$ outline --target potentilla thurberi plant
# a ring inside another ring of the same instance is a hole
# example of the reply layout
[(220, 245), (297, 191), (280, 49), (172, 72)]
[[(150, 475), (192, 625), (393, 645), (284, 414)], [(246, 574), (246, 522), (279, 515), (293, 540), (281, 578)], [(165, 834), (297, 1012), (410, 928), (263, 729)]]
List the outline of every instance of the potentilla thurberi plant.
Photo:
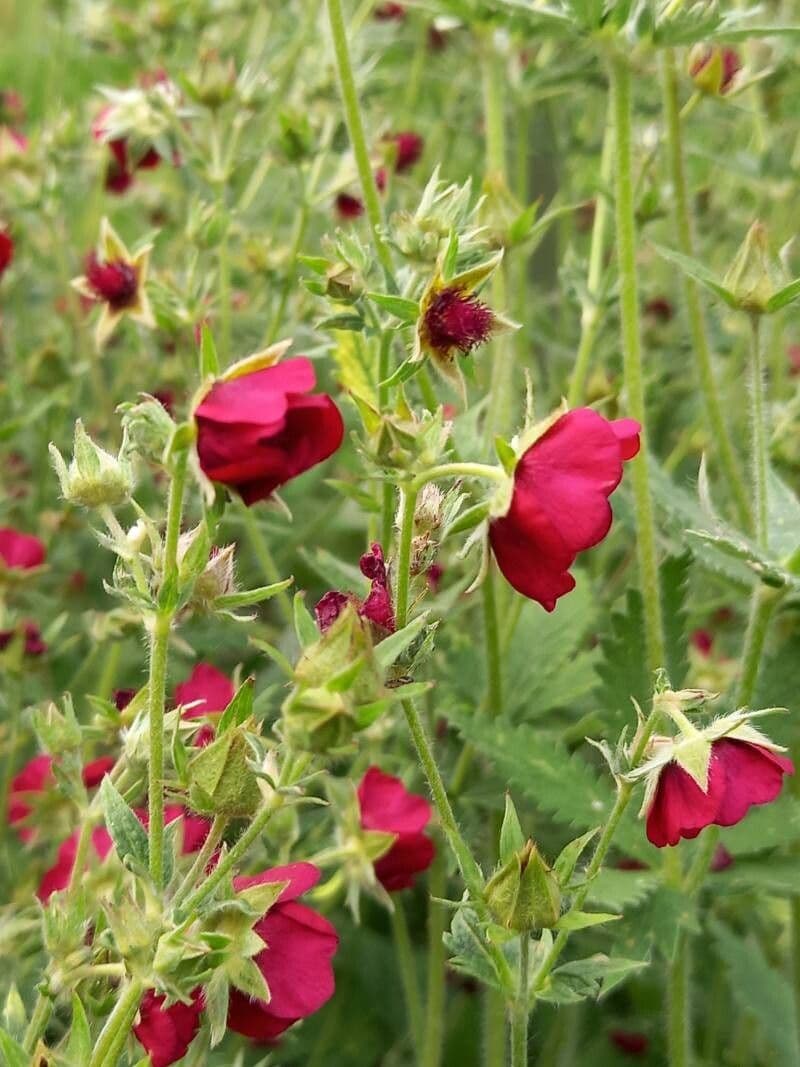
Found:
[(792, 4), (479, 0), (123, 3), (11, 4), (0, 32), (0, 854), (0, 1062), (11, 1067), (511, 1067), (785, 1065), (800, 1063), (800, 952), (797, 677), (800, 648), (800, 482), (797, 183), (798, 12)]

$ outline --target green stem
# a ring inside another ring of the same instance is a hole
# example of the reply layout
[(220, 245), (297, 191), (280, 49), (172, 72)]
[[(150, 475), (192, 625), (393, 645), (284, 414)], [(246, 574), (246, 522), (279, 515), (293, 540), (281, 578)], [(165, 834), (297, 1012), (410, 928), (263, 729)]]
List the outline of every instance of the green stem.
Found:
[[(246, 531), (250, 546), (268, 584), (275, 584), (283, 579), (273, 557), (269, 546), (254, 512), (241, 501), (238, 508), (241, 519)], [(277, 595), (274, 599), (285, 622), (291, 624), (293, 619), (292, 601), (288, 593), (284, 590)]]
[(595, 208), (592, 228), (586, 289), (587, 295), (582, 307), (580, 340), (566, 403), (571, 408), (578, 406), (583, 399), (591, 358), (602, 321), (599, 304), (601, 300), (607, 224), (610, 213), (608, 190), (610, 184), (614, 159), (614, 126), (613, 105), (610, 100), (601, 156), (599, 188), (595, 200)]
[(327, 0), (327, 9), (335, 55), (340, 90), (350, 141), (352, 147), (373, 242), (378, 258), (388, 276), (392, 276), (392, 263), (390, 251), (381, 234), (383, 219), (381, 204), (370, 160), (353, 72), (340, 0)]
[(150, 748), (148, 768), (149, 848), (149, 870), (156, 888), (163, 887), (164, 873), (163, 839), (164, 833), (164, 713), (169, 640), (174, 612), (173, 602), (176, 598), (178, 577), (177, 552), (188, 459), (188, 453), (185, 449), (175, 457), (173, 475), (169, 492), (160, 597), (166, 601), (155, 614), (150, 644), (150, 658), (148, 687)]
[(243, 834), (225, 855), (220, 860), (214, 870), (203, 882), (185, 901), (182, 907), (183, 913), (192, 914), (208, 898), (227, 877), (244, 856), (251, 846), (260, 836), (275, 811), (282, 807), (284, 802), (283, 795), (277, 792), (255, 817)]
[(624, 374), (629, 415), (641, 424), (644, 434), (643, 448), (631, 464), (637, 535), (637, 549), (641, 587), (645, 612), (645, 628), (649, 668), (654, 670), (662, 666), (665, 658), (654, 517), (650, 493), (641, 342), (639, 330), (639, 301), (636, 259), (636, 229), (632, 174), (631, 133), (632, 120), (631, 99), (631, 76), (627, 57), (614, 54), (609, 65), (616, 131), (616, 214), (621, 326), (624, 358)]
[[(148, 584), (138, 551), (132, 550), (129, 556), (123, 557), (128, 565), (135, 582), (138, 591), (145, 596), (149, 596), (149, 589)], [(113, 538), (122, 547), (126, 545), (127, 535), (113, 511), (108, 505), (103, 505), (99, 510), (101, 516)]]
[(397, 628), (401, 629), (407, 624), (409, 597), (411, 553), (412, 549), (414, 518), (417, 496), (417, 490), (413, 484), (405, 486), (401, 489), (401, 524), (398, 557), (395, 616)]
[(427, 965), (426, 1008), (422, 1062), (423, 1067), (440, 1067), (442, 1057), (446, 1001), (446, 956), (443, 938), (447, 925), (447, 909), (439, 902), (446, 894), (446, 871), (445, 858), (441, 847), (437, 847), (437, 853), (428, 873), (428, 909), (427, 928), (428, 942)]
[(266, 336), (267, 347), (275, 342), (284, 325), (284, 320), (296, 273), (297, 260), (306, 232), (310, 213), (309, 204), (310, 192), (306, 190), (300, 209), (296, 215), (295, 226), (284, 280), (278, 305), (271, 319)]
[(391, 916), (395, 948), (409, 1020), (409, 1024), (416, 1062), (422, 1064), (421, 1054), (423, 1027), (423, 1016), (415, 961), (402, 900), (396, 898)]
[[(393, 337), (393, 331), (385, 330), (381, 335), (379, 343), (377, 375), (378, 375), (378, 405), (381, 412), (385, 411), (389, 401), (389, 388), (384, 384), (390, 375), (390, 362)], [(381, 543), (387, 552), (392, 539), (394, 512), (394, 486), (389, 482), (384, 482), (381, 487), (381, 518), (380, 531)]]
[(757, 543), (762, 547), (768, 547), (768, 516), (767, 485), (768, 451), (765, 406), (765, 388), (761, 331), (761, 317), (753, 313), (750, 318), (751, 330), (751, 411), (752, 453), (751, 457), (755, 511), (755, 534)]
[(26, 1052), (32, 1054), (37, 1044), (44, 1034), (53, 1011), (53, 1002), (51, 997), (42, 992), (39, 992), (32, 1015), (23, 1039), (23, 1047)]
[(78, 890), (84, 877), (92, 834), (92, 819), (85, 813), (80, 829), (73, 866), (68, 887), (68, 893), (73, 894)]
[(669, 1067), (690, 1067), (692, 1061), (689, 995), (690, 958), (688, 933), (684, 930), (680, 932), (674, 958), (670, 961), (668, 983), (668, 1039)]
[(765, 645), (771, 619), (776, 608), (783, 596), (784, 591), (759, 584), (754, 592), (742, 656), (742, 665), (736, 699), (737, 707), (749, 706), (754, 696), (762, 656)]
[[(218, 297), (220, 321), (219, 349), (221, 366), (226, 367), (231, 361), (232, 311), (231, 296), (231, 284), (229, 242), (229, 227), (227, 223), (220, 238), (218, 250)], [(219, 207), (222, 212), (226, 211), (224, 200), (224, 186), (220, 189)]]
[[(714, 373), (711, 350), (697, 283), (685, 273), (683, 277), (684, 296), (695, 359), (706, 411), (721, 465), (733, 496), (739, 521), (745, 531), (751, 528), (751, 514), (747, 491), (723, 413)], [(674, 221), (678, 247), (683, 254), (690, 257), (694, 255), (693, 229), (684, 162), (682, 127), (680, 111), (678, 79), (673, 48), (662, 52), (663, 106), (666, 122), (667, 147), (674, 200)]]
[(450, 477), (468, 477), (481, 478), (502, 483), (508, 480), (508, 476), (500, 467), (487, 464), (466, 462), (454, 462), (433, 467), (417, 475), (412, 484), (414, 491), (418, 491), (429, 482)]
[(501, 713), (503, 704), (503, 680), (496, 598), (496, 574), (491, 563), (483, 583), (483, 601), (484, 635), (486, 651), (487, 673), (488, 711), (491, 717), (496, 717)]
[(216, 815), (205, 841), (181, 884), (176, 891), (172, 902), (174, 908), (191, 891), (204, 874), (213, 854), (221, 840), (229, 821), (226, 816)]
[(506, 1062), (507, 1032), (506, 1019), (506, 1007), (505, 1000), (501, 994), (492, 989), (485, 989), (483, 1003), (483, 1061), (484, 1067), (502, 1067)]
[(519, 989), (517, 998), (513, 1007), (511, 1033), (511, 1061), (512, 1067), (527, 1067), (528, 1059), (528, 1036), (529, 1002), (528, 992), (529, 980), (530, 936), (527, 932), (520, 936)]
[(112, 1058), (115, 1052), (119, 1051), (127, 1038), (136, 1015), (143, 990), (141, 980), (132, 978), (128, 984), (120, 993), (113, 1010), (105, 1023), (92, 1052), (89, 1067), (115, 1067), (116, 1059)]

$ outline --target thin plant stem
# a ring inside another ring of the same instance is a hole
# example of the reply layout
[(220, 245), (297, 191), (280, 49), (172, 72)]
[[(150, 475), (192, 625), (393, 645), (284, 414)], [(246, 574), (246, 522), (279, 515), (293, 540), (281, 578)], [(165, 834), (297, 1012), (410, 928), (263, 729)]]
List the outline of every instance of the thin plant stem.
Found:
[(395, 595), (395, 613), (397, 629), (402, 629), (407, 622), (409, 599), (411, 556), (415, 509), (418, 492), (413, 484), (401, 488), (401, 524), (398, 554), (397, 583)]
[(629, 415), (641, 424), (644, 438), (641, 452), (631, 463), (631, 478), (633, 489), (637, 536), (637, 552), (644, 609), (648, 664), (651, 670), (662, 667), (665, 657), (654, 515), (650, 491), (641, 342), (639, 328), (639, 296), (636, 262), (636, 229), (632, 174), (632, 140), (631, 75), (627, 57), (615, 54), (610, 61), (611, 90), (614, 110), (616, 138), (616, 216), (621, 328), (624, 357), (624, 375)]
[(43, 1037), (53, 1011), (53, 1001), (50, 996), (40, 991), (37, 998), (31, 1018), (23, 1038), (23, 1048), (28, 1053), (33, 1053), (39, 1040)]
[(150, 749), (148, 766), (149, 866), (151, 876), (156, 888), (162, 888), (164, 878), (164, 861), (163, 848), (164, 824), (164, 717), (169, 638), (173, 619), (177, 577), (177, 549), (180, 529), (188, 459), (188, 453), (185, 449), (176, 456), (168, 500), (166, 531), (164, 541), (163, 572), (160, 597), (166, 598), (154, 616), (150, 644), (150, 658), (148, 688)]
[(381, 204), (369, 156), (347, 39), (347, 34), (342, 11), (341, 0), (327, 0), (327, 9), (333, 44), (340, 90), (350, 140), (359, 177), (367, 217), (373, 242), (379, 261), (390, 278), (392, 274), (392, 263), (390, 251), (381, 234), (383, 219)]
[(483, 585), (483, 605), (484, 633), (487, 667), (487, 690), (489, 715), (494, 718), (501, 713), (503, 704), (503, 679), (496, 597), (496, 574), (494, 568), (490, 563)]
[(511, 1041), (511, 1061), (512, 1067), (527, 1067), (528, 1060), (529, 980), (530, 938), (529, 933), (523, 933), (519, 939), (520, 952), (519, 967), (519, 985), (518, 994), (512, 1010)]
[(690, 1067), (692, 1062), (691, 1041), (691, 1027), (689, 999), (690, 965), (690, 940), (687, 932), (683, 929), (679, 934), (674, 957), (670, 963), (668, 983), (668, 1045), (669, 1067)]
[(68, 886), (68, 892), (73, 895), (80, 886), (84, 876), (92, 835), (92, 820), (87, 814), (82, 821), (79, 833), (73, 866)]
[(129, 1033), (138, 1009), (143, 990), (141, 981), (132, 977), (120, 994), (112, 1011), (104, 1025), (92, 1052), (88, 1067), (109, 1067), (117, 1061), (112, 1058), (116, 1050), (117, 1056)]
[(307, 189), (304, 195), (300, 208), (296, 215), (295, 224), (286, 270), (286, 276), (283, 283), (277, 308), (271, 318), (265, 339), (268, 346), (276, 341), (284, 325), (284, 320), (296, 273), (297, 260), (306, 232), (310, 215), (309, 202), (311, 194)]
[(447, 882), (445, 859), (442, 849), (438, 846), (436, 855), (428, 873), (427, 964), (426, 1004), (422, 1061), (423, 1067), (440, 1067), (443, 1049), (446, 997), (446, 956), (443, 938), (447, 924), (447, 910), (439, 901), (445, 895)]
[(614, 156), (614, 135), (613, 102), (609, 101), (608, 113), (602, 149), (598, 195), (595, 200), (595, 209), (593, 218), (586, 289), (587, 296), (582, 307), (580, 340), (567, 398), (569, 408), (577, 407), (583, 400), (591, 359), (602, 322), (600, 303), (602, 295), (607, 224), (610, 214), (608, 189), (611, 179)]
[(185, 877), (175, 893), (173, 900), (174, 907), (192, 890), (206, 870), (213, 854), (222, 838), (229, 821), (227, 817), (222, 815), (216, 815), (213, 821), (207, 837)]
[[(714, 373), (711, 350), (697, 283), (686, 274), (683, 278), (684, 297), (689, 327), (704, 404), (721, 466), (733, 498), (738, 520), (744, 530), (750, 530), (752, 521), (750, 504), (746, 487), (734, 450), (730, 434), (725, 419)], [(694, 255), (693, 229), (684, 162), (683, 138), (679, 99), (678, 79), (673, 49), (663, 49), (662, 56), (663, 105), (666, 122), (667, 149), (674, 200), (674, 221), (677, 244), (682, 254), (690, 257)]]
[(422, 1046), (423, 1018), (417, 971), (406, 918), (402, 900), (396, 898), (391, 916), (394, 944), (409, 1021), (410, 1030), (416, 1062), (422, 1064), (421, 1050)]
[(768, 462), (765, 405), (765, 389), (761, 324), (761, 317), (754, 313), (750, 316), (751, 334), (751, 360), (750, 364), (751, 382), (751, 456), (755, 513), (755, 537), (759, 546), (768, 547), (768, 523), (767, 478)]
[[(272, 553), (255, 514), (242, 502), (238, 509), (243, 524), (252, 550), (261, 569), (269, 584), (274, 584), (280, 581), (282, 577), (275, 562)], [(274, 599), (285, 622), (291, 623), (293, 618), (292, 602), (287, 592), (283, 589)]]

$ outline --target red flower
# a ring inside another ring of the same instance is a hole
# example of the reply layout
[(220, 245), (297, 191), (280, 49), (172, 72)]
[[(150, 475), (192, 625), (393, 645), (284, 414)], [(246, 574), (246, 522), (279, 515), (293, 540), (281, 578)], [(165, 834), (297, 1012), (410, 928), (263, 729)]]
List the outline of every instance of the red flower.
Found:
[(363, 215), (365, 209), (362, 199), (347, 193), (342, 192), (337, 195), (335, 202), (336, 211), (339, 217), (343, 220), (353, 220)]
[[(42, 754), (31, 759), (12, 780), (9, 792), (8, 821), (11, 826), (23, 821), (34, 811), (31, 802), (35, 794), (45, 792), (55, 787), (56, 781), (52, 771), (53, 759), (50, 755)], [(98, 785), (114, 765), (115, 761), (112, 756), (103, 756), (86, 764), (83, 769), (82, 776), (85, 787), (91, 789)], [(34, 835), (34, 830), (29, 827), (20, 827), (17, 832), (22, 841), (30, 841)]]
[(720, 843), (716, 847), (711, 861), (710, 868), (711, 872), (716, 873), (727, 869), (734, 864), (734, 858), (724, 845)]
[(329, 1000), (334, 991), (334, 977), (331, 961), (338, 947), (338, 936), (330, 923), (307, 906), (297, 903), (297, 898), (314, 886), (320, 878), (320, 871), (310, 863), (297, 863), (265, 871), (258, 875), (234, 878), (234, 889), (240, 890), (251, 886), (288, 880), (288, 884), (276, 903), (253, 928), (268, 946), (254, 958), (272, 993), (269, 1004), (251, 1000), (236, 990), (231, 993), (228, 1016), (228, 1027), (258, 1042), (272, 1041), (296, 1022), (313, 1014)]
[(438, 290), (425, 308), (419, 330), (423, 346), (445, 357), (455, 348), (463, 353), (471, 351), (485, 342), (491, 335), (494, 324), (494, 313), (474, 295), (458, 288), (448, 286)]
[[(201, 663), (196, 665), (187, 680), (175, 686), (173, 699), (176, 706), (180, 705), (186, 708), (183, 717), (187, 719), (193, 719), (212, 713), (224, 711), (233, 698), (235, 691), (233, 683), (227, 676), (209, 663)], [(185, 707), (190, 704), (195, 704), (190, 708)]]
[(0, 559), (6, 568), (27, 570), (41, 566), (44, 562), (46, 554), (45, 546), (37, 537), (20, 532), (10, 527), (0, 527)]
[(94, 251), (86, 258), (85, 277), (96, 298), (106, 303), (115, 310), (130, 307), (136, 303), (138, 287), (138, 279), (134, 267), (129, 263), (122, 260), (114, 260), (107, 262), (101, 262)]
[(708, 629), (696, 629), (691, 635), (691, 644), (703, 657), (710, 657), (714, 641), (714, 636)]
[(361, 556), (359, 566), (363, 575), (371, 580), (371, 590), (363, 602), (356, 597), (339, 591), (331, 591), (325, 594), (315, 607), (315, 617), (320, 631), (324, 633), (337, 619), (348, 603), (353, 603), (358, 613), (383, 631), (390, 633), (395, 631), (395, 621), (388, 576), (381, 544), (373, 543), (369, 552)]
[(399, 21), (404, 19), (406, 14), (405, 8), (403, 4), (394, 2), (386, 2), (378, 5), (374, 10), (373, 17), (379, 21)]
[(693, 839), (708, 825), (731, 826), (742, 820), (751, 806), (769, 803), (780, 794), (784, 774), (794, 774), (794, 767), (790, 760), (761, 745), (728, 736), (712, 742), (707, 788), (705, 793), (691, 776), (674, 761), (667, 763), (661, 770), (647, 815), (646, 830), (649, 841), (658, 847), (677, 844), (681, 838)]
[(168, 1067), (182, 1058), (199, 1030), (203, 1005), (202, 992), (198, 989), (193, 992), (190, 1005), (178, 1002), (167, 1008), (163, 1008), (166, 997), (156, 994), (154, 990), (146, 991), (139, 1006), (139, 1021), (133, 1028), (133, 1032), (140, 1043), (149, 1054), (151, 1067)]
[(612, 514), (608, 499), (621, 480), (624, 461), (633, 458), (639, 450), (639, 424), (631, 420), (608, 421), (593, 410), (582, 408), (564, 414), (524, 452), (516, 467), (511, 505), (505, 515), (490, 522), (490, 542), (500, 570), (516, 591), (540, 603), (548, 612), (554, 609), (557, 599), (572, 590), (576, 582), (569, 571), (578, 553), (601, 542), (610, 529)]
[[(42, 902), (46, 902), (53, 893), (68, 888), (75, 863), (80, 832), (76, 830), (59, 847), (55, 864), (45, 872), (38, 887), (37, 896)], [(92, 830), (91, 839), (92, 845), (97, 856), (102, 862), (113, 848), (113, 841), (105, 827), (98, 827)]]
[(376, 877), (389, 893), (413, 887), (416, 875), (429, 867), (435, 855), (434, 842), (422, 832), (431, 819), (431, 807), (425, 798), (408, 792), (400, 779), (384, 773), (378, 767), (372, 766), (366, 772), (358, 788), (358, 797), (361, 813), (361, 826), (365, 829), (395, 834), (396, 838), (388, 852), (374, 863)]
[(14, 252), (14, 242), (8, 230), (4, 228), (0, 228), (0, 278), (13, 260)]
[(128, 688), (114, 690), (113, 695), (114, 704), (118, 711), (123, 711), (130, 703), (136, 695), (137, 690)]
[(643, 1056), (647, 1053), (649, 1046), (649, 1039), (645, 1034), (638, 1032), (617, 1029), (609, 1032), (609, 1039), (620, 1051), (629, 1056)]
[(38, 625), (34, 622), (29, 620), (12, 629), (0, 631), (0, 651), (8, 647), (17, 634), (21, 632), (24, 634), (24, 654), (32, 656), (37, 656), (46, 652), (48, 645), (43, 641)]
[(119, 137), (108, 140), (106, 136), (106, 121), (114, 109), (110, 105), (102, 109), (92, 125), (92, 134), (95, 140), (105, 142), (108, 146), (111, 156), (105, 178), (105, 188), (109, 191), (120, 194), (126, 191), (134, 180), (134, 172), (139, 169), (151, 169), (159, 165), (161, 157), (157, 150), (151, 146), (144, 146), (138, 158), (131, 159), (131, 149), (127, 138)]
[(325, 394), (314, 394), (315, 374), (312, 362), (303, 356), (232, 379), (217, 381), (194, 411), (198, 431), (197, 452), (202, 470), (211, 480), (222, 483), (238, 493), (248, 505), (267, 498), (280, 486), (331, 456), (340, 446), (344, 432), (343, 419), (333, 400)]
[(664, 297), (657, 297), (650, 300), (645, 304), (644, 309), (645, 314), (656, 320), (663, 322), (668, 322), (673, 318), (674, 310), (672, 303)]
[(424, 139), (414, 131), (405, 131), (389, 135), (384, 139), (394, 144), (396, 151), (394, 167), (396, 173), (403, 173), (411, 169), (421, 157), (424, 147)]

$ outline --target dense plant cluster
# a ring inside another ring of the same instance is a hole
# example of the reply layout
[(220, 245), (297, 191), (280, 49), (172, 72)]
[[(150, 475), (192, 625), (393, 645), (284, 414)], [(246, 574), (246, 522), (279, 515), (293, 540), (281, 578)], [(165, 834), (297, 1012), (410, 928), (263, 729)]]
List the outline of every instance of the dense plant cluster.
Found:
[(0, 855), (0, 1060), (11, 1067), (500, 1066), (648, 1063), (698, 1067), (800, 1065), (800, 781), (795, 777), (800, 595), (800, 334), (797, 329), (797, 11), (777, 0), (752, 9), (697, 0), (287, 0), (282, 4), (237, 0), (46, 0), (0, 12), (0, 442)]

